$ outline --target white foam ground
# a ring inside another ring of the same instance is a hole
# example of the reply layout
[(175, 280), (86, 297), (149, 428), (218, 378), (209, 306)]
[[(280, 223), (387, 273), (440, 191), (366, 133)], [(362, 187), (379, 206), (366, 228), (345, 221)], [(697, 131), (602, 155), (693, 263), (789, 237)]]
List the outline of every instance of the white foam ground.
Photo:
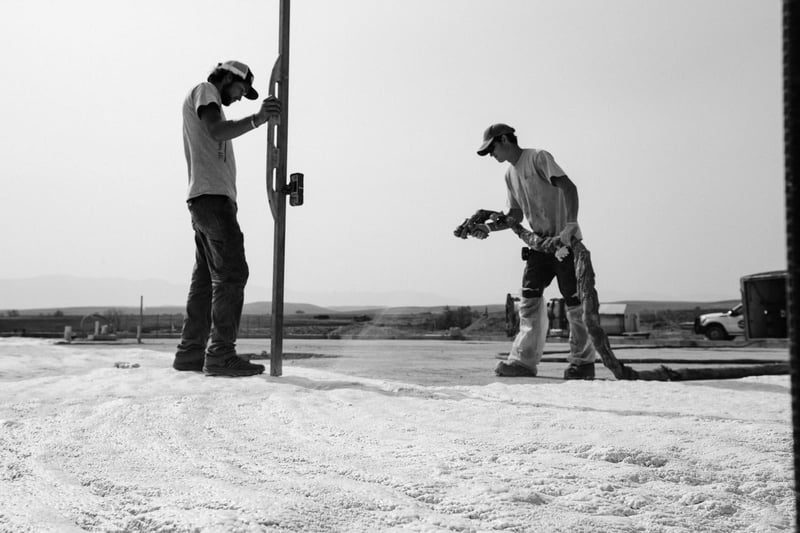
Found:
[[(170, 355), (141, 348), (61, 347), (47, 341), (3, 339), (0, 348), (0, 531), (515, 531), (570, 532), (789, 531), (794, 521), (789, 376), (769, 376), (719, 382), (502, 382), (479, 386), (424, 386), (362, 378), (293, 366), (280, 378), (225, 379), (172, 371)], [(140, 368), (114, 369), (116, 361), (136, 362)]]

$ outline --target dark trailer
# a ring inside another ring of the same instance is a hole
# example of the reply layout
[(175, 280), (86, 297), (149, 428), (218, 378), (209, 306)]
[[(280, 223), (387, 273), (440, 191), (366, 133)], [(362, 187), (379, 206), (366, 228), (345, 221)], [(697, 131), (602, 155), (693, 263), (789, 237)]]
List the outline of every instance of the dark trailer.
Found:
[(787, 309), (787, 271), (772, 271), (744, 276), (740, 280), (743, 308), (745, 335), (748, 340), (756, 339), (787, 338), (788, 334)]

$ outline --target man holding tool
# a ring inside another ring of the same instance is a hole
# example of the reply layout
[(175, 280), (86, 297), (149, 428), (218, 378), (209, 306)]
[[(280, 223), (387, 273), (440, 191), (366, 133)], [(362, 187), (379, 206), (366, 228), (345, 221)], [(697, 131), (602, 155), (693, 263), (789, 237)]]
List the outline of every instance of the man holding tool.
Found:
[[(548, 327), (547, 311), (543, 296), (544, 289), (556, 278), (567, 307), (567, 316), (570, 328), (570, 353), (568, 357), (569, 366), (564, 373), (564, 379), (594, 379), (596, 353), (583, 320), (581, 302), (578, 295), (573, 255), (569, 247), (574, 239), (582, 240), (578, 221), (578, 189), (547, 151), (520, 148), (512, 127), (499, 123), (487, 128), (477, 153), (482, 156), (489, 154), (500, 163), (509, 163), (505, 175), (508, 197), (509, 210), (507, 214), (481, 210), (475, 215), (483, 221), (470, 219), (456, 230), (456, 235), (463, 238), (467, 235), (480, 239), (488, 238), (489, 232), (511, 228), (531, 247), (523, 250), (526, 257), (519, 310), (520, 328), (506, 361), (499, 362), (495, 370), (497, 375), (507, 377), (537, 376), (537, 366), (542, 358)], [(525, 230), (520, 224), (524, 216), (532, 231)]]
[(252, 85), (254, 76), (246, 64), (236, 61), (227, 61), (216, 66), (206, 81), (195, 86), (186, 97), (183, 104), (183, 141), (188, 170), (188, 185), (187, 202), (195, 237), (195, 263), (191, 278), (181, 339), (172, 366), (177, 370), (203, 371), (206, 375), (236, 377), (262, 374), (265, 368), (237, 356), (235, 347), (244, 299), (244, 288), (250, 272), (245, 257), (243, 236), (237, 220), (236, 169), (231, 140), (257, 128), (280, 113), (281, 104), (274, 96), (264, 99), (258, 113), (236, 120), (226, 119), (223, 109), (244, 97), (255, 101), (259, 95)]

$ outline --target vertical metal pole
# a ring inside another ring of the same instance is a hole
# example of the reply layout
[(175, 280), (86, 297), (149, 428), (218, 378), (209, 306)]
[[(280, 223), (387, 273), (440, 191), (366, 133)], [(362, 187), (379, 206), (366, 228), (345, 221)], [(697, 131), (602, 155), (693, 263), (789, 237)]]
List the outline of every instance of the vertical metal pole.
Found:
[(790, 351), (794, 465), (795, 487), (795, 530), (800, 532), (800, 300), (798, 292), (800, 285), (800, 247), (797, 240), (800, 229), (800, 220), (798, 216), (797, 203), (800, 199), (797, 193), (798, 159), (798, 92), (800, 92), (800, 72), (798, 72), (798, 40), (797, 29), (798, 17), (797, 8), (798, 0), (783, 0), (784, 131), (787, 250), (787, 303), (789, 347)]
[(274, 220), (272, 320), (271, 329), (270, 376), (282, 376), (283, 340), (285, 239), (286, 228), (287, 152), (289, 91), (290, 0), (280, 0), (279, 56), (273, 69), (270, 84), (270, 94), (278, 97), (282, 106), (279, 121), (271, 120), (269, 124), (268, 168), (267, 180), (270, 205)]
[(270, 359), (270, 376), (282, 376), (283, 327), (284, 321), (283, 313), (284, 301), (284, 275), (285, 253), (285, 221), (286, 201), (285, 197), (281, 197), (278, 201), (277, 209), (278, 217), (275, 222), (274, 229), (273, 286)]
[(139, 320), (139, 324), (137, 330), (137, 342), (142, 344), (142, 339), (141, 334), (143, 327), (143, 295), (140, 295), (140, 301)]

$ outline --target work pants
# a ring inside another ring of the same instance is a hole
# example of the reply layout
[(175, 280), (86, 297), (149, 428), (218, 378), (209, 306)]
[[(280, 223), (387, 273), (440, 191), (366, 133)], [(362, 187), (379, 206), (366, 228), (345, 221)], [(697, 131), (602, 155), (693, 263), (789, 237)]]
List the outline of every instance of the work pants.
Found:
[(519, 307), (520, 329), (512, 345), (508, 360), (535, 371), (543, 355), (548, 328), (547, 308), (543, 297), (544, 289), (556, 278), (561, 293), (565, 300), (569, 327), (569, 340), (570, 352), (567, 358), (569, 363), (579, 365), (593, 363), (596, 358), (596, 352), (583, 319), (581, 302), (577, 294), (577, 280), (575, 274), (574, 257), (572, 253), (559, 262), (554, 255), (530, 250), (523, 275), (522, 293)]
[(196, 244), (195, 259), (187, 301), (181, 339), (176, 355), (176, 360), (188, 361), (209, 360), (220, 362), (235, 354), (235, 347), (243, 306), (245, 285), (249, 276), (249, 270), (245, 257), (243, 236), (237, 220), (237, 204), (227, 196), (203, 195), (190, 200), (188, 204)]

